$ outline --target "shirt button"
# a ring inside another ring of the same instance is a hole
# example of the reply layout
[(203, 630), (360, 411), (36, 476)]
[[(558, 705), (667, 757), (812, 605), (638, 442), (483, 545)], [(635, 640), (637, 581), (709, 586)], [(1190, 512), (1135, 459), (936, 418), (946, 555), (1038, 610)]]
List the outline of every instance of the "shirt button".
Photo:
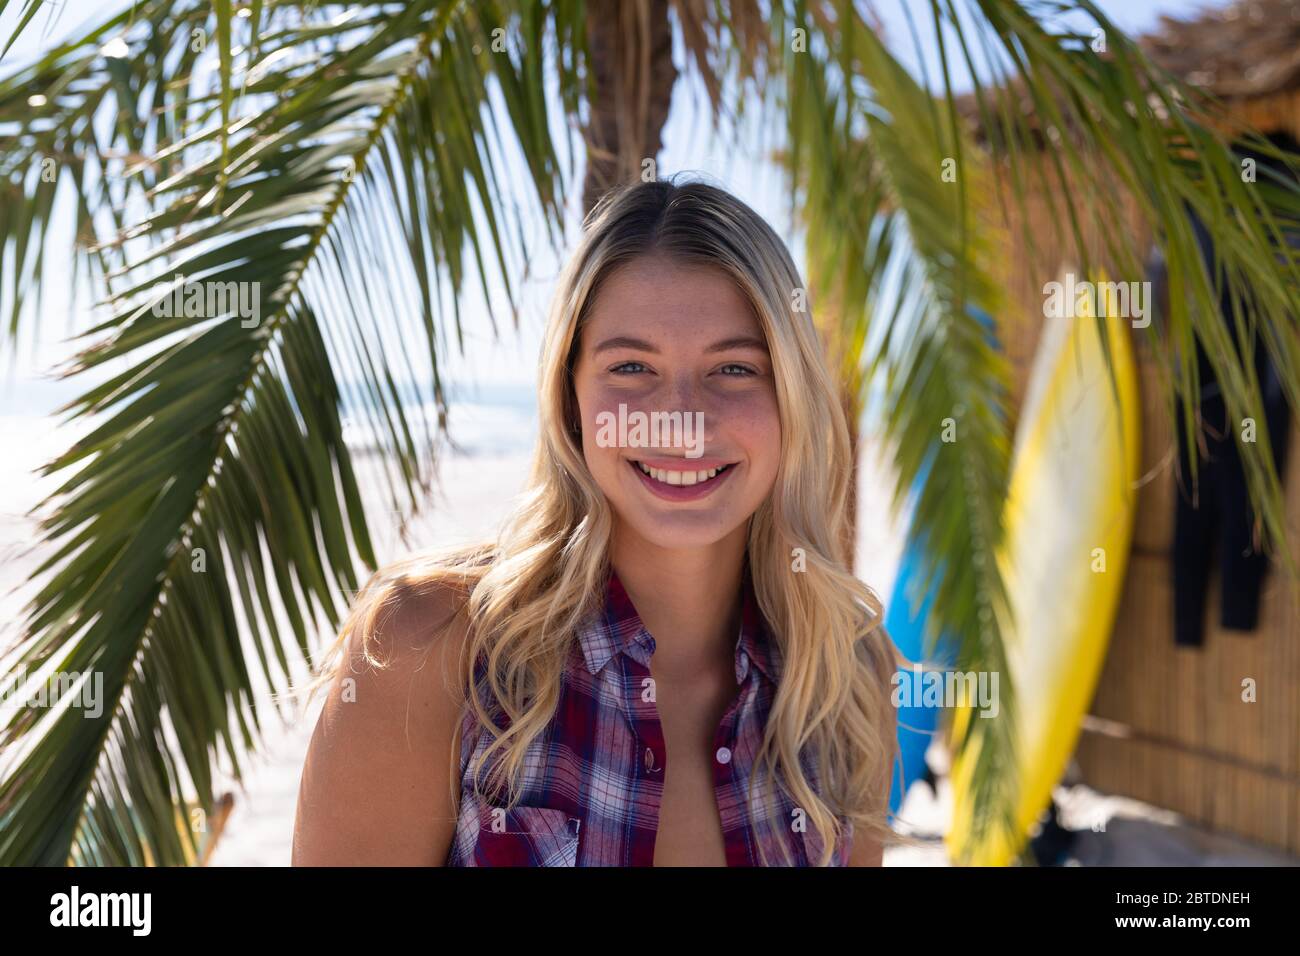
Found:
[(644, 760), (646, 769), (652, 771), (655, 769), (654, 753), (651, 747), (646, 747), (644, 755)]
[(730, 749), (724, 746), (718, 749), (716, 753), (716, 758), (719, 763), (724, 765), (729, 763), (733, 754)]

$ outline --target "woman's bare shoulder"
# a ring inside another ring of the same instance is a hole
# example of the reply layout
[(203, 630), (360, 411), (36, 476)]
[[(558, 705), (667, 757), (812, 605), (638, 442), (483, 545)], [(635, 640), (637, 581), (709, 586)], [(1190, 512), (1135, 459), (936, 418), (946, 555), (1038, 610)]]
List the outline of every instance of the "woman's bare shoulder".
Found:
[(294, 839), (294, 865), (437, 865), (445, 861), (454, 833), (456, 802), (451, 777), (465, 698), (459, 677), (468, 636), (467, 593), (450, 585), (402, 585), (375, 615), (369, 634), (360, 629), (350, 634), (317, 722), (303, 770)]

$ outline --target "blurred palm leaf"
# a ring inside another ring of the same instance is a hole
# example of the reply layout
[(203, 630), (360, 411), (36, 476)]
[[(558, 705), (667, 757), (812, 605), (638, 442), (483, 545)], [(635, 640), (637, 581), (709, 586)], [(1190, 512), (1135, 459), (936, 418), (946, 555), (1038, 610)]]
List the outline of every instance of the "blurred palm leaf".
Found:
[[(807, 150), (790, 156), (790, 166), (805, 184), (801, 204), (809, 225), (809, 265), (816, 285), (829, 291), (845, 364), (841, 378), (859, 394), (874, 380), (882, 386), (883, 434), (896, 463), (895, 509), (914, 487), (909, 536), (927, 541), (921, 591), (935, 590), (933, 609), (926, 622), (928, 645), (933, 646), (942, 632), (961, 636), (954, 667), (1005, 672), (1006, 596), (994, 556), (1002, 538), (1002, 512), (1009, 472), (1006, 399), (1010, 372), (972, 308), (999, 315), (1003, 297), (990, 272), (993, 219), (981, 206), (981, 178), (945, 101), (933, 102), (852, 8), (840, 4), (835, 21), (821, 20), (821, 34), (838, 38), (833, 48), (788, 54), (791, 123), (806, 126), (802, 134), (792, 130), (791, 142), (807, 141)], [(973, 775), (981, 827), (1007, 827), (1016, 784), (1012, 725), (1004, 720), (974, 721), (968, 742), (980, 754)], [(1003, 679), (1000, 704), (1014, 714), (1014, 686)], [(954, 180), (942, 176), (946, 164), (963, 173)]]
[[(1176, 290), (1165, 318), (1143, 334), (1165, 377), (1165, 396), (1171, 411), (1178, 400), (1190, 411), (1198, 400), (1194, 342), (1205, 347), (1233, 420), (1262, 419), (1263, 400), (1253, 369), (1251, 335), (1259, 333), (1287, 388), (1292, 407), (1300, 409), (1300, 263), (1283, 236), (1300, 222), (1300, 188), (1295, 177), (1246, 182), (1218, 106), (1159, 68), (1089, 0), (1074, 4), (1096, 27), (1057, 33), (1048, 27), (1064, 5), (1046, 0), (1021, 5), (982, 0), (973, 6), (982, 17), (978, 29), (965, 29), (964, 52), (980, 44), (1009, 69), (997, 91), (976, 85), (983, 125), (995, 135), (998, 155), (1008, 158), (1014, 205), (1023, 215), (1028, 190), (1064, 200), (1057, 207), (1086, 273), (1094, 267), (1078, 223), (1084, 216), (1104, 222), (1124, 222), (1124, 198), (1135, 199), (1161, 250)], [(1248, 482), (1261, 519), (1264, 539), (1295, 572), (1295, 557), (1286, 536), (1284, 500), (1268, 440), (1242, 446)], [(1106, 268), (1134, 280), (1144, 276), (1144, 253), (1123, 229), (1104, 231)], [(1214, 234), (1222, 271), (1216, 274), (1202, 259), (1187, 210), (1193, 210)], [(1037, 135), (1052, 144), (1044, 180), (1032, 179), (1021, 154)], [(1235, 301), (1231, 328), (1219, 318), (1220, 293), (1227, 287)], [(961, 24), (955, 4), (948, 0), (946, 23)], [(1092, 49), (1098, 34), (1105, 40), (1104, 53)], [(1032, 112), (1018, 99), (1021, 91), (1031, 99)], [(1246, 136), (1263, 150), (1277, 155), (1277, 150)], [(1190, 435), (1195, 416), (1185, 417)]]
[[(11, 34), (0, 47), (0, 59), (6, 54), (20, 34), (26, 29), (42, 5), (42, 0), (22, 0), (22, 6), (16, 23)], [(0, 0), (0, 15), (2, 15), (10, 4), (10, 0)]]
[[(933, 0), (926, 9), (903, 7), (922, 63), (920, 36), (927, 31), (940, 52), (938, 89), (923, 89), (898, 64), (852, 4), (808, 5), (817, 35), (834, 39), (791, 62), (791, 123), (801, 127), (812, 147), (789, 166), (806, 186), (810, 271), (832, 302), (850, 388), (880, 382), (885, 435), (896, 455), (895, 507), (907, 495), (917, 474), (934, 467), (914, 501), (908, 539), (931, 542), (926, 576), (936, 595), (926, 634), (951, 633), (961, 638), (956, 668), (1000, 671), (1005, 708), (996, 720), (971, 721), (957, 747), (977, 754), (973, 776), (975, 840), (1012, 825), (1008, 802), (1016, 787), (1012, 738), (1014, 694), (1002, 651), (1014, 628), (995, 563), (1007, 477), (1010, 416), (1003, 397), (1008, 371), (965, 306), (1003, 316), (996, 280), (1000, 230), (1018, 222), (1027, 229), (1030, 194), (1058, 201), (1061, 236), (1089, 270), (1090, 253), (1077, 220), (1083, 215), (1123, 223), (1121, 183), (1139, 201), (1182, 291), (1162, 332), (1148, 335), (1153, 353), (1168, 371), (1166, 401), (1197, 402), (1193, 336), (1210, 351), (1234, 417), (1263, 419), (1249, 337), (1257, 328), (1286, 381), (1293, 408), (1300, 408), (1298, 271), (1281, 232), (1297, 222), (1300, 194), (1294, 182), (1272, 181), (1257, 189), (1243, 183), (1231, 143), (1215, 130), (1211, 105), (1158, 69), (1091, 3)], [(1270, 542), (1290, 565), (1281, 492), (1267, 441), (1249, 446), (1250, 485)], [(951, 77), (959, 65), (968, 70), (987, 148), (975, 151), (963, 136)], [(1121, 229), (1106, 233), (1105, 255), (1113, 270), (1141, 279), (1144, 254)], [(1225, 262), (1223, 275), (1209, 273), (1192, 238), (1188, 207), (1210, 222)], [(1054, 32), (1055, 17), (1064, 12), (1087, 14), (1108, 41), (1107, 52), (1092, 49), (1093, 30)], [(1254, 289), (1248, 305), (1239, 291), (1234, 337), (1218, 318), (1218, 300), (1225, 280), (1235, 289)], [(956, 420), (958, 441), (940, 442), (940, 422)], [(1028, 157), (1046, 139), (1046, 174)], [(956, 174), (946, 183), (940, 173), (946, 162)]]

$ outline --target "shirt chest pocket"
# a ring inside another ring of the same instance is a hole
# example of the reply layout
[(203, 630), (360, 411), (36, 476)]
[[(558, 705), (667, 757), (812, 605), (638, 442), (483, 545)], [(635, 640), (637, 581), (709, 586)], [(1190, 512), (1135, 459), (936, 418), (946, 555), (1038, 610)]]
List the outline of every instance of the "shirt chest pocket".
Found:
[(475, 804), (473, 818), (478, 826), (473, 851), (473, 866), (577, 866), (581, 819), (563, 809), (521, 805), (510, 809), (494, 806), (473, 797)]

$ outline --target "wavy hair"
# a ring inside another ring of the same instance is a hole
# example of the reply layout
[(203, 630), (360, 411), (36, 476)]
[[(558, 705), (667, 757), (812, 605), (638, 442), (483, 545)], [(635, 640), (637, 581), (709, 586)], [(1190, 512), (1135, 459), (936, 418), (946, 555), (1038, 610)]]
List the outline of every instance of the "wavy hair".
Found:
[[(819, 866), (828, 864), (847, 820), (854, 834), (887, 843), (899, 841), (887, 823), (888, 788), (896, 753), (896, 712), (890, 701), (890, 679), (902, 660), (883, 630), (880, 600), (849, 568), (846, 532), (851, 459), (847, 421), (812, 318), (800, 274), (783, 242), (758, 214), (726, 191), (705, 183), (657, 180), (620, 186), (604, 196), (586, 219), (581, 243), (565, 267), (550, 308), (541, 352), (538, 403), (540, 432), (525, 492), (492, 541), (422, 554), (380, 570), (361, 592), (325, 662), (336, 657), (350, 635), (360, 635), (366, 661), (382, 667), (371, 646), (379, 618), (412, 592), (450, 585), (467, 596), (468, 636), (458, 675), (479, 727), (490, 727), (494, 740), (473, 774), (475, 791), (481, 793), (480, 770), (491, 760), (493, 787), (505, 786), (511, 806), (527, 749), (551, 721), (559, 698), (563, 668), (580, 626), (603, 605), (612, 523), (612, 509), (585, 464), (572, 373), (584, 324), (603, 283), (618, 266), (651, 253), (685, 265), (707, 265), (724, 271), (751, 303), (767, 342), (773, 366), (781, 429), (780, 464), (772, 493), (749, 520), (747, 557), (757, 601), (784, 661), (754, 778), (782, 786), (822, 840)], [(815, 760), (816, 790), (801, 762)], [(485, 682), (476, 681), (474, 661), (485, 661)], [(802, 555), (804, 569), (792, 571), (794, 555)], [(328, 666), (313, 686), (330, 679)]]

